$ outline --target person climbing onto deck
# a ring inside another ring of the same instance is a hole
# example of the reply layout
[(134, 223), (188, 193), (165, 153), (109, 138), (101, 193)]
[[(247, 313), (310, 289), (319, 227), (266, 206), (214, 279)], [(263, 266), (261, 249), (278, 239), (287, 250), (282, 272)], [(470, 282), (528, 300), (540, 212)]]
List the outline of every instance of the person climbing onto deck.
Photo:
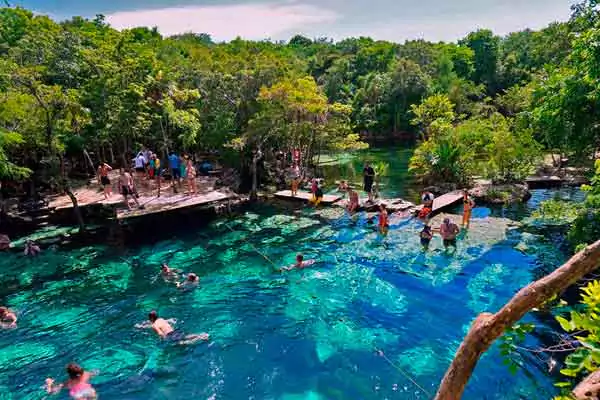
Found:
[(358, 209), (359, 205), (359, 197), (357, 192), (351, 187), (349, 187), (348, 191), (349, 197), (348, 206), (347, 204), (347, 209), (350, 214), (352, 214)]
[(199, 277), (194, 273), (189, 273), (186, 278), (183, 282), (179, 282), (177, 283), (177, 287), (183, 289), (192, 289), (199, 286)]
[(373, 193), (372, 189), (374, 181), (375, 173), (373, 169), (368, 162), (366, 162), (363, 169), (363, 178), (364, 190), (368, 195), (368, 202), (373, 203)]
[(17, 318), (16, 314), (11, 310), (9, 308), (5, 307), (1, 306), (3, 307), (0, 307), (0, 327), (3, 328), (16, 328)]
[(445, 248), (452, 247), (456, 248), (456, 238), (460, 231), (460, 228), (453, 222), (448, 218), (444, 218), (443, 222), (440, 226), (439, 231), (441, 236), (443, 240), (443, 244)]
[(47, 393), (51, 394), (55, 394), (65, 387), (69, 390), (69, 394), (72, 399), (81, 400), (94, 400), (98, 397), (95, 390), (89, 382), (89, 380), (97, 373), (85, 371), (77, 363), (71, 363), (67, 365), (66, 369), (69, 379), (64, 383), (60, 384), (56, 384), (53, 378), (46, 378), (45, 384)]
[(33, 241), (29, 239), (28, 239), (25, 246), (24, 253), (25, 256), (29, 256), (33, 257), (38, 255), (41, 251), (40, 247)]
[(148, 316), (148, 318), (151, 324), (151, 328), (164, 340), (175, 342), (180, 345), (186, 345), (195, 343), (199, 341), (207, 341), (210, 337), (208, 333), (194, 334), (186, 334), (173, 328), (171, 324), (166, 320), (159, 317), (156, 311), (151, 311)]
[(109, 172), (113, 168), (105, 162), (98, 165), (97, 174), (99, 184), (103, 187), (104, 198), (107, 199), (112, 195), (112, 189), (110, 180), (108, 176)]
[(129, 210), (131, 210), (131, 207), (128, 196), (131, 196), (137, 206), (141, 207), (135, 195), (134, 188), (134, 184), (133, 179), (130, 173), (121, 168), (120, 171), (119, 180), (118, 184), (122, 195), (124, 199), (124, 202)]
[(433, 232), (431, 226), (427, 225), (424, 225), (422, 230), (419, 235), (420, 235), (420, 242), (424, 249), (428, 249), (431, 241), (433, 237)]
[(380, 204), (379, 208), (380, 210), (378, 218), (378, 224), (379, 232), (384, 235), (388, 235), (387, 234), (389, 230), (389, 218), (387, 210), (385, 204)]
[(296, 262), (293, 264), (289, 266), (285, 266), (280, 268), (280, 271), (290, 271), (296, 269), (303, 269), (308, 266), (312, 265), (316, 262), (314, 259), (306, 260), (305, 262), (303, 254), (299, 253), (296, 256)]
[(462, 227), (468, 229), (470, 226), (470, 222), (472, 210), (475, 206), (475, 201), (471, 198), (467, 189), (463, 189), (463, 210)]

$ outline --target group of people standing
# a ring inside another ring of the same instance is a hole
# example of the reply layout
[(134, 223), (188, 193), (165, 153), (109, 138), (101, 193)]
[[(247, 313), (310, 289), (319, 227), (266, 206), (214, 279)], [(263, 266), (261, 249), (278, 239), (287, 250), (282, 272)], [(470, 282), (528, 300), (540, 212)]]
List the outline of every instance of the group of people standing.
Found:
[[(439, 233), (442, 238), (443, 244), (446, 249), (451, 247), (456, 249), (457, 238), (461, 230), (456, 223), (454, 223), (449, 217), (444, 218), (442, 223), (439, 228), (432, 228), (429, 222), (429, 217), (433, 209), (434, 194), (426, 190), (422, 195), (423, 206), (419, 214), (419, 218), (424, 221), (424, 225), (420, 235), (421, 244), (427, 249), (435, 233)], [(470, 222), (472, 211), (476, 204), (472, 197), (469, 194), (468, 189), (463, 189), (463, 207), (462, 228), (467, 230), (470, 226)]]
[[(118, 188), (123, 197), (128, 209), (131, 209), (130, 200), (133, 200), (137, 206), (140, 206), (137, 199), (139, 196), (137, 188), (142, 187), (148, 189), (150, 181), (156, 182), (157, 194), (160, 198), (161, 190), (161, 181), (168, 174), (171, 181), (174, 193), (177, 193), (183, 181), (187, 181), (187, 195), (194, 195), (198, 193), (196, 178), (197, 174), (196, 168), (191, 158), (187, 155), (178, 155), (173, 150), (168, 157), (166, 167), (161, 161), (159, 155), (147, 149), (138, 152), (132, 162), (135, 173), (135, 180), (130, 168), (121, 168), (118, 183)], [(98, 165), (97, 174), (98, 183), (102, 186), (103, 190), (104, 198), (107, 199), (112, 196), (112, 185), (109, 174), (113, 169), (108, 163), (103, 162)]]

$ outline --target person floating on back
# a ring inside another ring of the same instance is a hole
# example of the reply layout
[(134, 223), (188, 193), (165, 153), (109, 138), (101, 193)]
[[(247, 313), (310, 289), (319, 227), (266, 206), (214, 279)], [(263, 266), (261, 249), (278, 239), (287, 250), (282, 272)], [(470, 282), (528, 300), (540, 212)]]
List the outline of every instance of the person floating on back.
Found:
[(463, 212), (462, 227), (468, 229), (470, 225), (470, 220), (472, 212), (472, 210), (475, 206), (476, 205), (474, 201), (470, 196), (467, 189), (464, 189), (463, 194)]
[(370, 165), (368, 162), (366, 162), (363, 171), (363, 176), (364, 190), (368, 195), (368, 202), (373, 202), (373, 197), (372, 188), (374, 181), (375, 174), (374, 170)]
[(206, 333), (196, 334), (186, 334), (178, 330), (174, 329), (168, 321), (159, 317), (156, 311), (151, 311), (148, 316), (152, 328), (162, 339), (174, 342), (180, 345), (192, 344), (199, 341), (205, 341), (209, 340), (210, 335)]
[(456, 238), (459, 232), (460, 232), (460, 228), (448, 218), (444, 218), (443, 222), (440, 226), (439, 231), (441, 236), (443, 240), (443, 244), (445, 248), (452, 247), (456, 248)]
[(52, 394), (58, 393), (61, 389), (65, 387), (69, 390), (69, 394), (72, 399), (81, 400), (94, 400), (98, 397), (95, 390), (89, 382), (89, 380), (96, 374), (91, 372), (85, 371), (76, 363), (71, 363), (67, 365), (66, 370), (69, 377), (67, 381), (61, 384), (56, 384), (53, 378), (47, 378), (45, 383), (47, 393)]
[(303, 254), (299, 253), (296, 256), (296, 262), (293, 264), (289, 266), (285, 266), (280, 269), (280, 271), (290, 271), (296, 269), (302, 269), (315, 263), (315, 259), (307, 260), (305, 262)]

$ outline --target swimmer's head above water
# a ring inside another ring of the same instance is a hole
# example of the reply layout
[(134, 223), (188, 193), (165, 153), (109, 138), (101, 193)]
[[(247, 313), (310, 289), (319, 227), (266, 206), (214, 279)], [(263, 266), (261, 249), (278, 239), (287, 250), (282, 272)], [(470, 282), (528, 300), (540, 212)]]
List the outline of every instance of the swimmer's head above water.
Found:
[(76, 379), (80, 378), (84, 373), (84, 370), (78, 364), (74, 363), (71, 363), (67, 365), (66, 370), (68, 375), (70, 379)]
[(148, 318), (151, 323), (153, 323), (159, 318), (157, 312), (154, 310), (149, 313)]
[(168, 264), (164, 263), (161, 266), (161, 271), (164, 273), (168, 273), (170, 272), (170, 268), (169, 268)]
[(187, 281), (192, 282), (197, 282), (199, 280), (198, 276), (194, 273), (189, 273), (187, 277)]
[(296, 256), (296, 261), (299, 265), (300, 264), (302, 263), (304, 258), (302, 253), (298, 253)]

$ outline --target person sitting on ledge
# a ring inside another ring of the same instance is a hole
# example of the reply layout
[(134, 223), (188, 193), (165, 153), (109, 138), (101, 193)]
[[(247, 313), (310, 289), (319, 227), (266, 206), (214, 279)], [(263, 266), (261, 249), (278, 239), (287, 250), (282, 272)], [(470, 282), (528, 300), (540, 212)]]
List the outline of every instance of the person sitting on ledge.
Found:
[(349, 199), (347, 207), (348, 213), (352, 214), (358, 209), (359, 205), (359, 197), (357, 192), (351, 187), (349, 187), (348, 191), (349, 195)]
[(302, 269), (308, 266), (313, 265), (316, 261), (313, 259), (304, 261), (304, 257), (303, 254), (299, 253), (296, 256), (296, 263), (289, 266), (285, 266), (280, 269), (280, 271), (290, 271), (294, 269)]

